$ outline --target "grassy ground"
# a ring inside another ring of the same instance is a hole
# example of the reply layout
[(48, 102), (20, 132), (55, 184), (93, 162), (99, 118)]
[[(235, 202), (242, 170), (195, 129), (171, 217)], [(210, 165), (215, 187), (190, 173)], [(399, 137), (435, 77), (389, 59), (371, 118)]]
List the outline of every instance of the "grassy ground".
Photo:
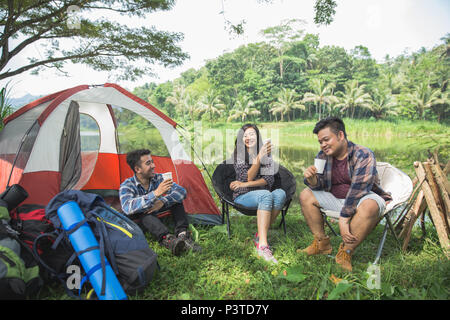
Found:
[[(237, 214), (231, 216), (232, 238), (228, 239), (226, 225), (211, 227), (194, 227), (198, 232), (198, 242), (204, 249), (199, 253), (189, 252), (179, 257), (172, 256), (168, 250), (158, 245), (156, 241), (149, 239), (150, 246), (157, 252), (161, 268), (143, 294), (128, 298), (133, 299), (181, 300), (252, 299), (270, 300), (363, 299), (449, 299), (450, 277), (450, 261), (445, 258), (434, 230), (428, 225), (427, 236), (423, 238), (420, 230), (414, 229), (408, 252), (402, 254), (391, 235), (387, 239), (381, 260), (379, 272), (380, 278), (379, 287), (370, 285), (375, 283), (369, 277), (368, 269), (374, 258), (384, 225), (379, 225), (357, 250), (353, 259), (353, 273), (343, 272), (336, 264), (333, 258), (328, 256), (309, 257), (297, 251), (307, 246), (312, 241), (312, 237), (300, 212), (300, 206), (294, 203), (287, 215), (287, 236), (278, 225), (269, 231), (269, 242), (274, 248), (274, 255), (280, 261), (278, 265), (269, 264), (257, 257), (252, 240), (256, 229), (256, 218)], [(68, 299), (62, 289), (56, 286), (46, 288), (40, 297), (46, 299)], [(341, 239), (332, 236), (333, 255), (335, 255)]]
[[(402, 253), (389, 233), (381, 259), (379, 272), (380, 278), (380, 286), (370, 287), (374, 282), (367, 271), (374, 259), (384, 225), (378, 225), (356, 252), (353, 259), (353, 273), (346, 273), (337, 266), (333, 258), (328, 256), (308, 257), (299, 251), (310, 244), (312, 237), (301, 214), (298, 202), (295, 198), (286, 218), (287, 233), (286, 237), (281, 229), (274, 228), (269, 231), (269, 242), (274, 248), (274, 255), (279, 260), (279, 265), (270, 265), (257, 257), (252, 240), (256, 230), (256, 218), (235, 213), (231, 217), (232, 238), (228, 239), (225, 225), (212, 227), (194, 226), (198, 232), (198, 242), (204, 249), (199, 253), (187, 253), (180, 257), (173, 257), (167, 249), (160, 247), (155, 240), (149, 239), (150, 246), (157, 252), (161, 268), (148, 288), (140, 295), (129, 299), (155, 299), (159, 300), (174, 299), (213, 299), (274, 299), (278, 300), (353, 299), (439, 299), (448, 300), (450, 296), (450, 262), (444, 255), (432, 225), (427, 224), (426, 237), (422, 237), (421, 228), (414, 228), (408, 251)], [(369, 134), (422, 136), (430, 141), (434, 141), (448, 135), (449, 127), (426, 122), (414, 122), (402, 121), (400, 123), (345, 120), (349, 135), (362, 135)], [(283, 137), (295, 136), (300, 134), (311, 135), (315, 121), (299, 123), (280, 123), (260, 124), (259, 128), (270, 127), (280, 127)], [(40, 296), (41, 299), (68, 299), (60, 286), (49, 286), (44, 289)], [(426, 159), (410, 159), (410, 155), (405, 155), (404, 163), (406, 167), (398, 166), (410, 175), (413, 161)], [(210, 127), (221, 129), (238, 129), (242, 124), (230, 124), (216, 123)], [(334, 256), (340, 243), (339, 237), (332, 237), (333, 253)], [(448, 159), (448, 150), (443, 150), (443, 159)], [(392, 155), (397, 158), (403, 155)]]
[[(300, 205), (294, 204), (287, 215), (287, 236), (281, 228), (274, 227), (269, 233), (269, 241), (274, 248), (274, 255), (280, 261), (278, 265), (269, 264), (257, 257), (252, 240), (256, 229), (256, 218), (237, 214), (231, 217), (232, 238), (228, 239), (225, 226), (207, 227), (196, 227), (199, 234), (199, 243), (203, 248), (202, 253), (188, 253), (180, 257), (172, 257), (167, 250), (159, 247), (154, 241), (150, 243), (159, 255), (161, 268), (153, 283), (138, 299), (327, 299), (448, 299), (450, 284), (450, 261), (445, 258), (435, 234), (429, 226), (427, 238), (421, 240), (421, 231), (415, 230), (408, 253), (402, 253), (391, 236), (387, 238), (380, 265), (380, 288), (368, 289), (371, 283), (367, 270), (374, 258), (384, 225), (379, 225), (376, 229), (357, 250), (353, 260), (354, 272), (348, 273), (341, 270), (335, 263), (333, 258), (327, 256), (309, 257), (297, 251), (308, 246), (312, 237), (300, 212)], [(340, 238), (332, 236), (333, 254), (335, 254), (340, 243)]]

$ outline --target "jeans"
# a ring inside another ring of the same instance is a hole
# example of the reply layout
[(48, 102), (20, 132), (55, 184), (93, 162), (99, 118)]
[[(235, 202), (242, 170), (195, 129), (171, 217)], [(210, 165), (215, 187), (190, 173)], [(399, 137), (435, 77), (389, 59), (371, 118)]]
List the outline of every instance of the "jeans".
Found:
[(277, 189), (271, 192), (267, 190), (256, 190), (248, 192), (237, 197), (234, 201), (236, 203), (250, 209), (255, 209), (269, 211), (276, 210), (280, 210), (283, 208), (286, 198), (286, 194), (284, 190), (280, 189)]

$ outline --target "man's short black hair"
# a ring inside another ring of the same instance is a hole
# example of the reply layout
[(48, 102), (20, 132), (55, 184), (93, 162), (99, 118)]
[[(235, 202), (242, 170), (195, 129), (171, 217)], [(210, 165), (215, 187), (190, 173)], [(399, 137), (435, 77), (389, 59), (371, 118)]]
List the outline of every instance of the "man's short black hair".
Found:
[(143, 155), (150, 155), (151, 153), (151, 151), (147, 149), (137, 149), (139, 150), (135, 150), (128, 153), (126, 159), (127, 163), (133, 171), (133, 172), (137, 173), (135, 171), (135, 167), (140, 165), (140, 160)]
[(347, 134), (346, 134), (344, 122), (340, 118), (336, 117), (327, 117), (317, 122), (313, 130), (313, 134), (318, 134), (320, 130), (321, 130), (327, 127), (335, 134), (338, 135), (339, 131), (343, 131), (345, 139), (347, 139)]

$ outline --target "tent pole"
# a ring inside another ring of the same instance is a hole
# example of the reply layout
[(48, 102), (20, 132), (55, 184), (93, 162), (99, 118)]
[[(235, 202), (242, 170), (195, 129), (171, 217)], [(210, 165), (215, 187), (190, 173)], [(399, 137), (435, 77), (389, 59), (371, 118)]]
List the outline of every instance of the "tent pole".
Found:
[(6, 186), (6, 188), (9, 186), (10, 180), (12, 176), (13, 170), (15, 166), (17, 159), (22, 147), (25, 140), (28, 137), (29, 133), (36, 123), (38, 121), (36, 120), (30, 127), (26, 132), (22, 139), (18, 149), (15, 156), (10, 173), (8, 179)]
[[(203, 167), (207, 173), (211, 181), (212, 181), (212, 178), (208, 170), (203, 162), (203, 161), (199, 155), (197, 153), (191, 143), (190, 144), (191, 148), (194, 153), (200, 161)], [(177, 129), (177, 131), (180, 132), (181, 135), (186, 139), (186, 138), (181, 131)], [(187, 130), (182, 127), (182, 126), (179, 125), (176, 127), (180, 126), (178, 127), (185, 129), (183, 130)]]

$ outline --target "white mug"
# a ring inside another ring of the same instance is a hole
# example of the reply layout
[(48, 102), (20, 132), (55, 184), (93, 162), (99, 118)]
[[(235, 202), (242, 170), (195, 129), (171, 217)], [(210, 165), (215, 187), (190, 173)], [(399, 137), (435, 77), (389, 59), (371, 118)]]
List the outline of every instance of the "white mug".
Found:
[(314, 165), (317, 169), (317, 173), (322, 174), (323, 174), (326, 162), (326, 160), (320, 159), (315, 158), (314, 161)]
[(172, 179), (172, 172), (165, 172), (167, 173), (163, 173), (162, 176), (163, 176), (163, 180), (167, 180)]

